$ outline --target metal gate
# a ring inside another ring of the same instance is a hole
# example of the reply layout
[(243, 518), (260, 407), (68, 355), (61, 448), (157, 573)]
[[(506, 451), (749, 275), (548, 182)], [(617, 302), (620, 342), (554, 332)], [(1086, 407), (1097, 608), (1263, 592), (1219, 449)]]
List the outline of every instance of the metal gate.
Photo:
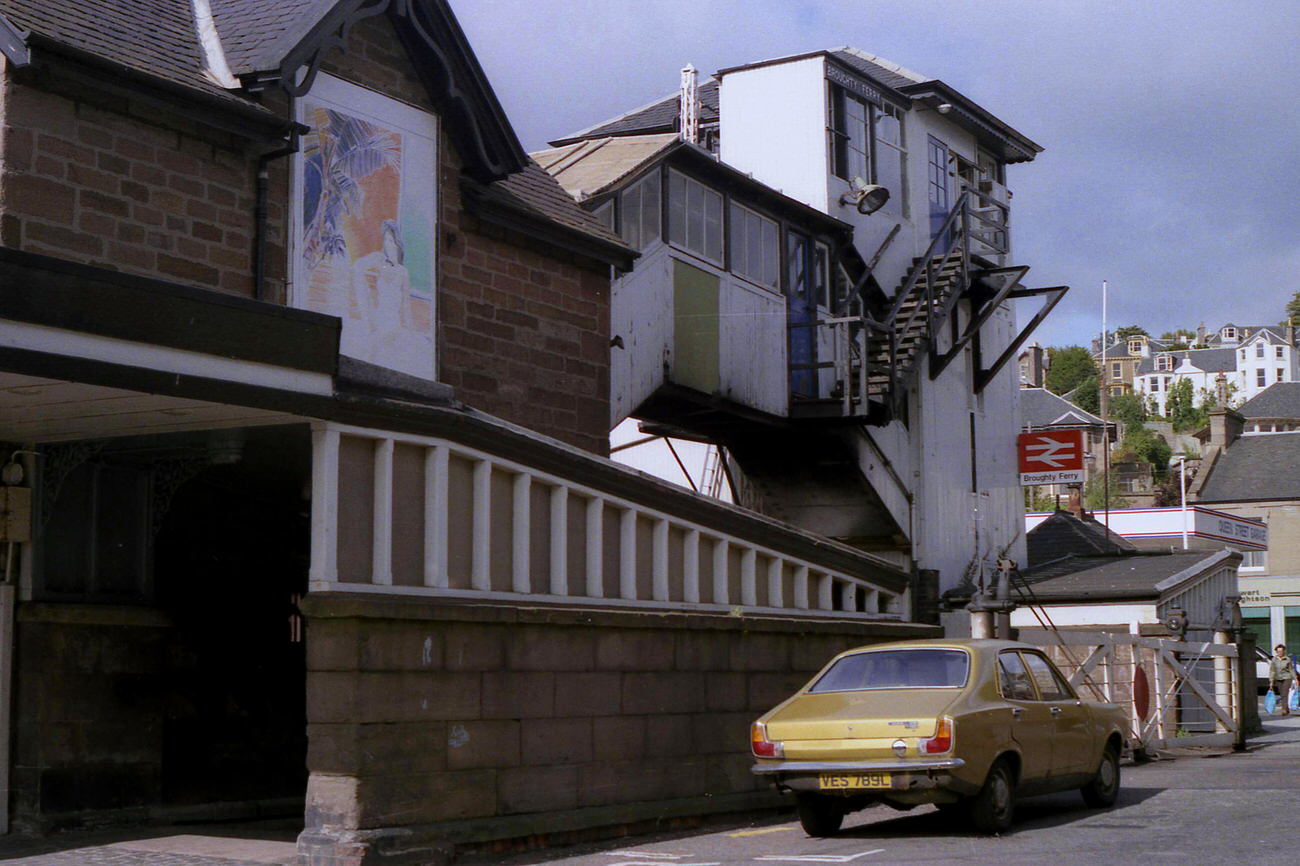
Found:
[(1216, 641), (1194, 641), (1096, 632), (1052, 631), (1034, 640), (1047, 652), (1083, 698), (1111, 702), (1129, 708), (1131, 748), (1150, 751), (1177, 746), (1233, 746), (1244, 742), (1242, 687), (1237, 645)]

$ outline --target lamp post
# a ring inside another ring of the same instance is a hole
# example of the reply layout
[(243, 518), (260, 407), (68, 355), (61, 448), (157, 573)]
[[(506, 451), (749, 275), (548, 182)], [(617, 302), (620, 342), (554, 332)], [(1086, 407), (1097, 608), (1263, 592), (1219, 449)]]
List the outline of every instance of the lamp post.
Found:
[(1188, 524), (1186, 502), (1186, 486), (1185, 469), (1186, 455), (1180, 452), (1173, 455), (1173, 459), (1178, 461), (1180, 476), (1180, 506), (1182, 526), (1182, 547), (1184, 550), (1188, 549)]

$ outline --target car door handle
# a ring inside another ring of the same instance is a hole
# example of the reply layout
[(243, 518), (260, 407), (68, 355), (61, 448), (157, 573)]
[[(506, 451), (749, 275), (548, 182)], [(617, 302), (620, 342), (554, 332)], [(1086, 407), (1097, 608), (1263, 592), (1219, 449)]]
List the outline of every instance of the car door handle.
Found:
[(1062, 712), (1061, 708), (1055, 706), (1050, 708), (1051, 715), (1054, 717), (1060, 716)]
[(1011, 708), (1011, 712), (1013, 720), (1018, 721), (1022, 720), (1023, 714), (1023, 709), (1016, 707)]

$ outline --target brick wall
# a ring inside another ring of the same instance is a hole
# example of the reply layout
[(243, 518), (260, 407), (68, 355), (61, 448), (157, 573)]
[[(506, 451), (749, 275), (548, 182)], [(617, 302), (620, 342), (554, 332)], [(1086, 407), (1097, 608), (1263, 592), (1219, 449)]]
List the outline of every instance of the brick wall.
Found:
[[(439, 379), (453, 387), (457, 398), (478, 409), (599, 454), (607, 455), (609, 405), (609, 268), (483, 224), (464, 210), (460, 156), (444, 129), (440, 142), (439, 332)], [(332, 52), (323, 68), (328, 72), (432, 111), (424, 91), (406, 60), (386, 18), (372, 16), (352, 31), (347, 52)]]
[(453, 387), (459, 398), (482, 410), (604, 456), (608, 453), (609, 405), (609, 280), (607, 271), (593, 272), (490, 231), (461, 209), (456, 165), (443, 163), (443, 241), (440, 268), (443, 290), (440, 295), (440, 379)]
[[(246, 141), (129, 100), (98, 96), (47, 75), (37, 84), (20, 83), (7, 75), (2, 96), (4, 124), (0, 148), (0, 244), (138, 274), (245, 295), (252, 295), (256, 157), (272, 145)], [(608, 267), (481, 225), (463, 211), (460, 157), (444, 132), (440, 145), (439, 192), (443, 224), (439, 239), (440, 378), (455, 388), (457, 397), (479, 409), (600, 454), (608, 452)], [(324, 70), (428, 110), (432, 108), (385, 17), (370, 17), (352, 31), (346, 52), (333, 51)], [(284, 303), (287, 255), (284, 232), (289, 192), (290, 160), (281, 158), (271, 168), (266, 298)], [(268, 105), (287, 112), (287, 100), (269, 94)]]
[(255, 156), (243, 140), (166, 114), (155, 107), (69, 89), (54, 79), (37, 88), (6, 77), (3, 96), (4, 125), (0, 151), (0, 242), (6, 246), (148, 276), (245, 295), (252, 292), (252, 227)]
[(855, 645), (931, 633), (924, 627), (741, 619), (717, 616), (543, 610), (308, 596), (308, 658), (309, 782), (306, 836), (317, 839), (327, 825), (355, 830), (399, 828), (436, 835), (442, 822), (478, 819), (485, 838), (544, 834), (579, 820), (596, 826), (663, 814), (664, 803), (687, 801), (697, 814), (753, 803), (768, 787), (749, 772), (748, 724), (803, 684), (834, 653)]

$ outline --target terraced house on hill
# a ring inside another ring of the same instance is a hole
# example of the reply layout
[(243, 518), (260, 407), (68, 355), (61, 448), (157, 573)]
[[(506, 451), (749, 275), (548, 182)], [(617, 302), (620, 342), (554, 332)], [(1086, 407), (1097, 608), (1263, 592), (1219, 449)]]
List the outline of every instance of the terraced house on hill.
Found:
[[(701, 85), (688, 66), (677, 94), (559, 139), (535, 157), (580, 203), (641, 253), (632, 270), (614, 280), (611, 422), (634, 416), (645, 429), (716, 444), (723, 449), (740, 503), (919, 569), (935, 591), (982, 579), (1000, 554), (1024, 562), (1023, 515), (1015, 455), (1018, 412), (1016, 353), (1066, 287), (1027, 288), (1020, 282), (1028, 269), (1014, 255), (1008, 172), (1038, 154), (1040, 146), (945, 83), (857, 49), (839, 48), (725, 68)], [(1011, 309), (1017, 298), (1029, 307), (1020, 327)]]
[[(611, 330), (610, 274), (628, 273), (639, 252), (582, 208), (522, 150), (448, 5), (440, 0), (149, 0), (0, 0), (0, 534), (7, 556), (0, 608), (0, 789), (9, 790), (3, 826), (25, 832), (204, 815), (301, 815), (306, 863), (436, 862), (456, 840), (533, 837), (703, 812), (772, 806), (776, 798), (748, 773), (747, 725), (840, 648), (936, 631), (915, 623), (916, 575), (906, 557), (876, 555), (774, 517), (699, 497), (607, 461), (611, 390)], [(1024, 159), (1028, 145), (935, 83), (933, 96), (889, 97), (902, 105), (950, 100), (965, 154), (985, 139), (998, 159)], [(777, 215), (846, 250), (848, 224), (765, 193), (753, 202), (757, 219)], [(954, 357), (980, 386), (994, 367), (963, 367), (985, 317), (957, 320), (964, 341)], [(907, 401), (902, 380), (868, 399), (886, 415)], [(985, 288), (944, 277), (941, 305)], [(689, 222), (688, 239), (714, 244), (718, 223)], [(950, 373), (957, 399), (982, 412), (977, 393)], [(905, 471), (880, 457), (863, 459), (886, 475)], [(909, 509), (902, 491), (889, 497), (904, 526)], [(865, 126), (852, 132), (859, 174)], [(935, 183), (965, 203), (944, 172)], [(939, 227), (951, 237), (964, 209)]]

